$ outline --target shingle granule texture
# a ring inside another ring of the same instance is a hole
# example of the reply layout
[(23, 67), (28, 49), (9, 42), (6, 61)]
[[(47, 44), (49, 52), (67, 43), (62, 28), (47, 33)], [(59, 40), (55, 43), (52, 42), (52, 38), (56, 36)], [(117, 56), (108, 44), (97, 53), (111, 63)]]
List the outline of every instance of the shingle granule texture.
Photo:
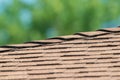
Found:
[(84, 32), (76, 33), (72, 35), (64, 36), (57, 37), (44, 40), (29, 42), (22, 44), (13, 45), (3, 46), (0, 47), (0, 80), (120, 80), (120, 27), (116, 28), (112, 28), (102, 29), (96, 31), (90, 32)]

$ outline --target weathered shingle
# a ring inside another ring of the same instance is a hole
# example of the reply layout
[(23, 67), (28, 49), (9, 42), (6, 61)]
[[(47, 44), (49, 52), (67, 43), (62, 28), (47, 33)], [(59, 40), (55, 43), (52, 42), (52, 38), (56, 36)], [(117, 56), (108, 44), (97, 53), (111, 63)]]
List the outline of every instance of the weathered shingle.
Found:
[(22, 44), (13, 45), (3, 46), (0, 47), (0, 80), (120, 80), (120, 27), (116, 28), (101, 29), (96, 31), (90, 32), (85, 32), (75, 33), (74, 35), (64, 36), (52, 38), (45, 40), (40, 40), (29, 42)]

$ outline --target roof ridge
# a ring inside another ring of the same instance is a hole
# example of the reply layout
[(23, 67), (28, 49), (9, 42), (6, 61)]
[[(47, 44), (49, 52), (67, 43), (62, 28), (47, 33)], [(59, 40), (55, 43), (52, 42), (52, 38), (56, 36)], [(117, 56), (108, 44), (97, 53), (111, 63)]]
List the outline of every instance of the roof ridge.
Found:
[[(73, 36), (71, 37), (65, 36), (60, 36), (52, 38), (49, 38), (45, 40), (35, 41), (27, 42), (23, 43), (20, 47), (20, 45), (16, 46), (17, 45), (11, 45), (1, 46), (0, 48), (4, 50), (0, 50), (0, 53), (4, 52), (13, 51), (24, 49), (26, 48), (37, 47), (49, 45), (59, 44), (63, 42), (68, 41), (79, 39), (87, 39), (85, 38), (90, 39), (92, 39), (99, 36), (106, 35), (113, 33), (117, 33), (120, 32), (120, 27), (116, 27), (118, 28), (109, 28), (99, 29), (95, 31), (89, 32), (79, 32), (72, 35), (69, 35), (70, 36)], [(56, 42), (54, 42), (54, 40), (59, 40)], [(32, 46), (30, 45), (28, 44), (32, 44)], [(69, 38), (65, 38), (67, 37), (68, 37)], [(76, 37), (77, 35), (77, 39)]]
[[(101, 36), (101, 35), (107, 35), (107, 34), (111, 34), (111, 33), (117, 33), (117, 32), (120, 32), (120, 26), (116, 28), (103, 28), (103, 29), (99, 29), (93, 32), (96, 32), (96, 33), (94, 33), (91, 35), (91, 34), (88, 34), (88, 32), (79, 32), (79, 33), (76, 33), (74, 35), (80, 35), (85, 37), (97, 37), (97, 36)], [(104, 33), (96, 34), (97, 32), (101, 31), (102, 32)], [(89, 32), (89, 33), (92, 33), (92, 32)], [(86, 33), (87, 33), (87, 34)]]

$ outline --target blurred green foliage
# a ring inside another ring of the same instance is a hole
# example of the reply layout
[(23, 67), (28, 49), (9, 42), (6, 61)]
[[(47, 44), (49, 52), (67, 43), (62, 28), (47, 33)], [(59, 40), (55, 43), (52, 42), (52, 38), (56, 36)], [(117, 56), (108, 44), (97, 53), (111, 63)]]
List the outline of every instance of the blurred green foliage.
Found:
[[(102, 25), (102, 24), (109, 21), (117, 19), (120, 15), (120, 0), (4, 0), (0, 0), (2, 4), (0, 4), (0, 43), (1, 45), (5, 44), (14, 43), (20, 43), (32, 40), (44, 39), (50, 37), (61, 35), (73, 34), (73, 33), (82, 31), (86, 31), (95, 30), (103, 26)], [(5, 3), (1, 1), (6, 1)], [(10, 2), (7, 3), (7, 2), (8, 1)]]

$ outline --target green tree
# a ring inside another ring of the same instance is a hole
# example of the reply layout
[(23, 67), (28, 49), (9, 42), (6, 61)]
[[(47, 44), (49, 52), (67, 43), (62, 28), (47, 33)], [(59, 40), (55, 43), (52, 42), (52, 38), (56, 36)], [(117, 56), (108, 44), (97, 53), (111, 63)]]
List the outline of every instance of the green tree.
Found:
[[(0, 13), (0, 43), (1, 45), (5, 44), (14, 43), (20, 43), (32, 40), (44, 39), (50, 37), (56, 36), (59, 35), (63, 35), (72, 34), (76, 32), (85, 31), (95, 30), (101, 27), (103, 23), (113, 20), (117, 19), (120, 15), (119, 16), (120, 10), (120, 5), (119, 7), (120, 0), (33, 0), (36, 2), (29, 4), (25, 3), (26, 0), (11, 0), (12, 2), (12, 4), (11, 5), (3, 4), (1, 5), (5, 6), (4, 11)], [(24, 13), (24, 15), (21, 20), (21, 14)], [(4, 1), (6, 0), (2, 0), (0, 1)]]

